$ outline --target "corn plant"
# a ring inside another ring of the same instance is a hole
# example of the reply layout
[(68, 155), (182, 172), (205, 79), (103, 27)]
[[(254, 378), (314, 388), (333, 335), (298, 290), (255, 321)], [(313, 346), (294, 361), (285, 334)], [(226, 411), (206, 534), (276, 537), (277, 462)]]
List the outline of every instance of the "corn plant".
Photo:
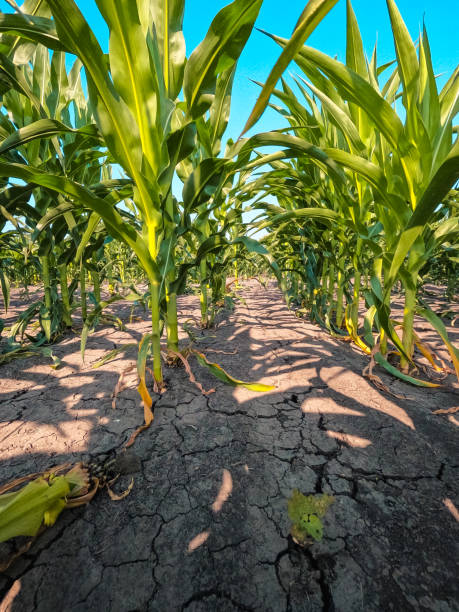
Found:
[[(58, 31), (49, 46), (63, 48), (79, 57), (85, 67), (91, 104), (100, 130), (113, 158), (135, 182), (134, 202), (142, 219), (142, 230), (138, 232), (123, 220), (116, 210), (67, 179), (41, 176), (42, 182), (72, 197), (76, 197), (102, 217), (112, 235), (125, 241), (135, 251), (147, 274), (151, 288), (152, 328), (151, 340), (153, 349), (155, 380), (161, 385), (160, 320), (161, 256), (166, 250), (166, 256), (173, 257), (175, 214), (171, 185), (176, 165), (188, 154), (194, 145), (195, 131), (194, 119), (200, 117), (210, 107), (217, 75), (236, 61), (249, 35), (262, 1), (242, 2), (238, 0), (221, 11), (215, 19), (205, 39), (186, 63), (182, 26), (184, 0), (171, 3), (98, 1), (98, 6), (110, 30), (109, 63), (104, 55), (95, 36), (73, 0), (48, 2)], [(174, 328), (175, 294), (168, 297), (170, 303), (169, 332)], [(186, 103), (176, 99), (183, 86)], [(50, 22), (45, 28), (47, 32), (54, 30)], [(26, 17), (38, 26), (36, 20)]]
[[(99, 149), (100, 142), (95, 127), (86, 127), (92, 119), (81, 85), (80, 76), (81, 65), (77, 60), (68, 74), (65, 67), (65, 55), (57, 50), (51, 60), (47, 47), (29, 44), (27, 48), (32, 63), (16, 66), (6, 55), (0, 56), (0, 62), (4, 76), (9, 79), (9, 87), (5, 85), (1, 100), (2, 110), (0, 121), (4, 139), (0, 148), (0, 154), (4, 160), (10, 160), (28, 167), (40, 167), (52, 173), (61, 173), (92, 186), (103, 176), (106, 153)], [(54, 340), (64, 328), (72, 326), (71, 311), (71, 297), (74, 285), (69, 294), (67, 265), (73, 258), (88, 221), (88, 215), (81, 207), (77, 210), (59, 195), (35, 184), (15, 185), (7, 182), (0, 194), (3, 217), (16, 225), (21, 218), (21, 234), (26, 243), (24, 247), (29, 254), (38, 246), (37, 253), (44, 290), (44, 299), (29, 309), (12, 331), (11, 340), (14, 346), (15, 333), (19, 332), (23, 336), (29, 322), (38, 313), (42, 332), (35, 338), (35, 343)], [(55, 130), (57, 125), (65, 130), (59, 141), (55, 136), (48, 140), (35, 140), (36, 131)], [(85, 291), (81, 290), (82, 314), (85, 319)], [(83, 290), (85, 270), (82, 266), (81, 278)], [(60, 298), (56, 292), (60, 283)], [(36, 123), (29, 124), (34, 118)]]

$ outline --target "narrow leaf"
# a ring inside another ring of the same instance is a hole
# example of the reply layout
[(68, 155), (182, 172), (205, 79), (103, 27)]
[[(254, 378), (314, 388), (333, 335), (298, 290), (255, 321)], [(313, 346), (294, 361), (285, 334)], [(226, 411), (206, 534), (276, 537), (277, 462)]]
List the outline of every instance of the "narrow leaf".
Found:
[(286, 45), (271, 71), (252, 111), (242, 131), (241, 136), (247, 132), (259, 119), (268, 105), (270, 97), (278, 81), (291, 61), (313, 31), (326, 15), (336, 4), (338, 0), (309, 0), (297, 23), (292, 36)]
[(201, 366), (205, 367), (210, 370), (213, 375), (224, 382), (232, 386), (241, 386), (246, 388), (249, 390), (257, 392), (267, 392), (275, 389), (274, 386), (257, 383), (246, 382), (236, 379), (231, 376), (217, 364), (209, 361), (207, 359), (203, 354), (193, 349), (192, 351), (196, 356), (197, 359)]

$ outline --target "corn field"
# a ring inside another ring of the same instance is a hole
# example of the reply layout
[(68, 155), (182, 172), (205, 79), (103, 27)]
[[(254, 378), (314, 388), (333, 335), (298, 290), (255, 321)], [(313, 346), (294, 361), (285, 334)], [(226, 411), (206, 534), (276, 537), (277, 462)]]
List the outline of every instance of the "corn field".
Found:
[[(0, 279), (4, 313), (0, 322), (0, 367), (26, 368), (40, 358), (57, 371), (62, 367), (58, 346), (70, 338), (78, 339), (82, 365), (90, 342), (106, 328), (124, 332), (141, 310), (148, 318), (149, 330), (134, 341), (109, 348), (95, 366), (106, 366), (134, 349), (136, 385), (145, 421), (130, 437), (126, 448), (150, 425), (153, 433), (156, 399), (174, 392), (170, 377), (181, 368), (206, 396), (197, 374), (196, 365), (237, 391), (263, 393), (275, 391), (276, 380), (259, 382), (255, 372), (241, 380), (210, 351), (225, 353), (224, 342), (209, 350), (196, 339), (214, 334), (221, 315), (244, 303), (244, 284), (257, 281), (261, 291), (274, 283), (293, 318), (313, 324), (321, 336), (364, 361), (360, 375), (379, 393), (394, 398), (392, 383), (408, 397), (414, 388), (456, 394), (459, 381), (459, 350), (450, 336), (458, 320), (459, 260), (459, 67), (438, 79), (426, 24), (414, 40), (394, 0), (385, 0), (394, 48), (393, 60), (380, 64), (378, 43), (368, 56), (351, 0), (308, 0), (289, 39), (256, 28), (264, 0), (234, 0), (216, 13), (199, 45), (189, 51), (183, 29), (186, 0), (94, 0), (110, 39), (107, 52), (77, 0), (6, 0), (0, 23)], [(55, 522), (63, 509), (87, 504), (103, 485), (115, 500), (108, 476), (94, 476), (85, 465), (32, 474), (24, 488), (9, 492), (27, 479), (2, 488), (0, 496), (0, 541), (35, 535)], [(247, 110), (242, 133), (229, 135), (232, 102), (238, 93), (234, 80), (241, 55), (254, 35), (270, 39), (277, 55), (265, 81), (251, 83), (257, 90), (256, 104)], [(294, 545), (304, 547), (323, 538), (322, 518), (334, 500), (318, 486), (319, 501), (294, 491), (289, 506)], [(341, 62), (307, 43), (309, 38), (337, 5), (345, 5), (345, 59)], [(199, 312), (191, 323), (180, 315), (182, 296), (196, 296)], [(12, 322), (8, 317), (12, 300), (20, 293), (27, 304)], [(447, 305), (441, 309), (432, 306), (432, 286)], [(117, 314), (116, 304), (127, 304), (131, 313), (126, 319)], [(123, 373), (113, 393), (113, 403), (124, 388)], [(272, 129), (257, 131), (267, 112)], [(345, 609), (325, 605), (330, 596), (323, 586), (324, 610)]]

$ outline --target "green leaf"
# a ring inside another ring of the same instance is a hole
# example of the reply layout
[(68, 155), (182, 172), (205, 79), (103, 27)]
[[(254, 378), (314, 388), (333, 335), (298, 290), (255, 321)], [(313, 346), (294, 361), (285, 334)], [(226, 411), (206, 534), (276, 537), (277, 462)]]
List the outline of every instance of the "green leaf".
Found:
[(218, 75), (233, 67), (244, 47), (250, 35), (259, 12), (263, 0), (235, 0), (230, 4), (224, 7), (216, 16), (212, 22), (206, 37), (192, 53), (186, 65), (184, 79), (184, 93), (190, 115), (194, 118), (201, 116), (213, 103), (217, 79)]
[(322, 149), (299, 137), (277, 131), (265, 132), (254, 135), (245, 142), (240, 150), (236, 166), (247, 169), (251, 169), (256, 166), (268, 163), (269, 159), (262, 156), (257, 160), (248, 164), (248, 155), (256, 148), (262, 146), (280, 146), (285, 148), (297, 155), (307, 155), (321, 164), (338, 183), (344, 181), (344, 175), (342, 170), (336, 162), (327, 155)]
[[(366, 80), (369, 76), (362, 40), (359, 28), (350, 0), (347, 0), (347, 24), (346, 47), (346, 66)], [(368, 142), (370, 135), (373, 130), (366, 114), (363, 109), (350, 102), (349, 105), (349, 111), (362, 140)]]
[(5, 207), (6, 210), (16, 216), (20, 212), (26, 217), (35, 221), (40, 219), (40, 213), (28, 204), (35, 186), (30, 184), (26, 185), (15, 185), (3, 190), (0, 194), (0, 206)]
[(2, 142), (0, 146), (0, 155), (5, 153), (11, 149), (15, 149), (35, 139), (46, 138), (63, 133), (68, 133), (79, 134), (97, 137), (98, 131), (95, 125), (89, 125), (79, 129), (73, 129), (56, 120), (50, 119), (41, 119), (17, 130)]
[[(395, 149), (400, 149), (405, 153), (409, 150), (410, 146), (405, 137), (403, 124), (388, 102), (363, 78), (352, 70), (336, 60), (313, 48), (305, 46), (300, 51), (298, 57), (312, 63), (325, 73), (333, 82), (344, 99), (352, 102), (364, 110)], [(275, 40), (283, 46), (286, 41), (275, 36)]]
[(42, 327), (46, 337), (47, 341), (50, 342), (51, 338), (51, 314), (49, 310), (43, 305), (40, 309), (40, 323)]
[(209, 111), (209, 134), (212, 152), (212, 156), (216, 156), (220, 153), (221, 139), (225, 131), (228, 124), (230, 114), (232, 89), (236, 68), (236, 64), (224, 72), (220, 75), (217, 80), (215, 97), (212, 105)]
[(311, 84), (305, 82), (326, 109), (338, 128), (342, 130), (348, 142), (351, 152), (364, 151), (364, 145), (361, 139), (358, 131), (349, 115), (336, 104), (324, 93)]
[(403, 86), (403, 91), (404, 105), (409, 113), (413, 112), (417, 95), (417, 86), (419, 67), (415, 46), (399, 12), (394, 1), (395, 0), (386, 0), (388, 7), (397, 58), (398, 70)]
[(419, 201), (417, 206), (404, 230), (399, 237), (386, 282), (387, 287), (386, 291), (389, 291), (396, 279), (399, 270), (405, 258), (416, 239), (420, 236), (433, 213), (438, 205), (449, 192), (451, 188), (459, 178), (459, 140), (457, 140), (452, 148), (450, 153), (444, 162), (434, 175)]
[(31, 89), (22, 69), (14, 64), (7, 57), (0, 53), (0, 74), (2, 78), (11, 88), (25, 96), (42, 117), (46, 117), (46, 113), (41, 104), (39, 99), (36, 97)]
[(92, 212), (88, 220), (87, 226), (83, 234), (80, 239), (79, 243), (74, 259), (74, 264), (79, 264), (86, 248), (101, 218), (96, 212)]
[(0, 269), (0, 281), (4, 304), (5, 313), (7, 313), (9, 307), (10, 299), (10, 283), (9, 279), (4, 270)]
[(18, 36), (27, 40), (42, 44), (46, 47), (59, 51), (66, 51), (67, 49), (59, 38), (56, 32), (55, 25), (52, 20), (46, 18), (27, 15), (0, 13), (0, 32)]
[(385, 359), (381, 353), (377, 352), (374, 355), (374, 360), (391, 374), (397, 378), (414, 385), (423, 387), (432, 388), (436, 388), (441, 386), (441, 385), (418, 379), (403, 373), (398, 369), (392, 365)]
[(194, 212), (199, 205), (209, 200), (215, 192), (221, 180), (222, 171), (229, 160), (218, 158), (207, 158), (202, 161), (189, 176), (184, 185), (182, 195), (185, 208), (187, 212)]
[(205, 356), (192, 348), (192, 352), (196, 357), (200, 365), (210, 370), (212, 374), (220, 380), (232, 386), (242, 386), (249, 390), (257, 392), (267, 392), (275, 389), (274, 386), (257, 383), (252, 383), (243, 381), (236, 379), (231, 376), (217, 364), (209, 361)]
[(321, 495), (313, 495), (305, 496), (296, 489), (294, 489), (288, 503), (288, 515), (293, 524), (291, 532), (294, 537), (298, 540), (300, 544), (304, 544), (308, 535), (312, 537), (317, 541), (321, 541), (323, 534), (323, 526), (320, 518), (324, 516), (330, 506), (334, 501), (334, 497), (325, 494)]
[(275, 224), (284, 223), (291, 220), (304, 219), (317, 219), (323, 221), (338, 221), (340, 217), (336, 211), (330, 209), (324, 208), (310, 207), (312, 208), (300, 208), (277, 215), (271, 218), (271, 219), (260, 224), (258, 229), (261, 229), (275, 225)]
[(39, 234), (49, 225), (59, 218), (75, 209), (75, 203), (68, 201), (64, 201), (57, 206), (52, 208), (47, 209), (46, 213), (38, 222), (35, 227), (34, 233), (32, 235), (32, 239), (36, 240)]
[[(62, 476), (54, 478), (51, 486), (44, 478), (39, 478), (29, 483), (18, 492), (0, 496), (0, 542), (19, 536), (35, 536), (43, 522), (45, 513), (50, 510), (59, 499), (64, 499), (70, 491), (69, 483)], [(57, 518), (56, 512), (53, 519)]]
[(236, 238), (233, 242), (233, 244), (240, 243), (244, 245), (249, 252), (253, 252), (258, 253), (264, 255), (270, 255), (267, 249), (255, 239), (243, 236)]
[(287, 67), (309, 36), (326, 15), (336, 4), (338, 0), (309, 0), (296, 25), (294, 31), (290, 40), (286, 43), (282, 52), (271, 71), (241, 134), (241, 136), (247, 132), (259, 119), (268, 105), (270, 97), (278, 81)]
[(174, 131), (169, 134), (166, 143), (169, 156), (169, 166), (163, 171), (158, 180), (164, 198), (171, 192), (171, 188), (174, 175), (177, 165), (193, 153), (196, 145), (196, 122), (186, 124), (182, 127)]
[(161, 160), (161, 106), (159, 86), (150, 61), (150, 56), (137, 9), (137, 3), (115, 0), (95, 0), (109, 28), (110, 34), (110, 45), (109, 50), (110, 70), (115, 88), (128, 107), (136, 121), (138, 127), (142, 152), (156, 177), (162, 165)]
[[(85, 68), (91, 104), (100, 130), (112, 154), (134, 180), (137, 187), (138, 203), (149, 227), (154, 228), (161, 222), (161, 216), (155, 205), (156, 186), (151, 184), (152, 176), (148, 182), (142, 171), (143, 165), (143, 158), (141, 142), (141, 130), (144, 130), (142, 138), (147, 138), (145, 119), (138, 125), (134, 116), (141, 117), (141, 111), (139, 110), (140, 98), (136, 107), (136, 115), (134, 115), (116, 90), (111, 79), (106, 59), (94, 34), (87, 23), (74, 0), (49, 0), (48, 4), (52, 11), (59, 37), (82, 62)], [(124, 94), (131, 100), (138, 90), (136, 86), (135, 92)], [(115, 34), (116, 46), (122, 45), (118, 34)], [(119, 19), (120, 15), (117, 9), (112, 19)], [(119, 60), (118, 70), (122, 72), (122, 64)], [(151, 159), (154, 155), (153, 151), (148, 149)], [(132, 52), (130, 48), (128, 57), (132, 58)], [(118, 74), (118, 80), (123, 78), (122, 74)], [(141, 74), (145, 74), (145, 65)], [(131, 4), (122, 2), (118, 5)], [(129, 75), (123, 77), (128, 80)], [(134, 19), (130, 13), (130, 19)], [(132, 70), (132, 65), (128, 67)]]
[(431, 142), (434, 142), (440, 123), (440, 104), (435, 75), (432, 63), (430, 47), (427, 32), (424, 25), (421, 43), (419, 49), (419, 62), (420, 66), (419, 79), (419, 100), (421, 116), (428, 130)]
[(363, 44), (359, 28), (353, 8), (350, 0), (347, 0), (347, 23), (346, 46), (346, 65), (361, 77), (366, 78), (367, 74), (367, 67)]
[(301, 528), (299, 529), (306, 531), (310, 535), (317, 541), (321, 541), (323, 534), (323, 526), (321, 521), (317, 515), (313, 514), (307, 514), (302, 517), (297, 525)]
[(364, 319), (364, 331), (365, 329), (364, 339), (366, 343), (371, 349), (374, 347), (373, 326), (374, 319), (377, 312), (377, 309), (375, 305), (371, 305), (365, 314)]
[(185, 5), (185, 0), (138, 0), (140, 18), (145, 30), (154, 24), (164, 78), (165, 91), (171, 100), (176, 100), (182, 88), (186, 57), (185, 42), (182, 30)]
[(28, 166), (0, 161), (0, 176), (13, 177), (21, 179), (28, 183), (35, 183), (63, 194), (70, 198), (78, 201), (100, 215), (104, 221), (112, 236), (128, 244), (135, 252), (147, 273), (153, 278), (159, 276), (159, 271), (149, 255), (148, 248), (140, 235), (134, 228), (124, 221), (119, 213), (103, 199), (96, 196), (80, 184), (63, 177), (50, 174)]

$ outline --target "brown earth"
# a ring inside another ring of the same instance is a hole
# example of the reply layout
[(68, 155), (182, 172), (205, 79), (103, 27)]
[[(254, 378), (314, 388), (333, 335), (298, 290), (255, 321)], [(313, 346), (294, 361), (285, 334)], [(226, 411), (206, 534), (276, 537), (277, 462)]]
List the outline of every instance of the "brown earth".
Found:
[[(434, 415), (433, 410), (459, 406), (457, 390), (414, 388), (381, 373), (387, 387), (406, 399), (398, 399), (372, 386), (360, 373), (369, 359), (352, 347), (334, 339), (287, 309), (278, 290), (272, 285), (267, 289), (248, 283), (235, 311), (220, 321), (217, 330), (200, 331), (198, 347), (237, 378), (275, 384), (276, 390), (262, 394), (223, 385), (191, 359), (193, 370), (206, 389), (216, 388), (207, 398), (191, 384), (182, 368), (166, 369), (167, 393), (154, 396), (155, 421), (126, 453), (120, 450), (143, 419), (133, 373), (127, 376), (131, 386), (120, 393), (114, 410), (111, 396), (120, 374), (135, 360), (135, 349), (98, 369), (90, 368), (102, 355), (126, 342), (138, 341), (149, 328), (147, 318), (127, 325), (127, 332), (101, 327), (88, 340), (85, 364), (81, 363), (78, 337), (72, 333), (52, 349), (62, 360), (62, 367), (53, 371), (43, 359), (19, 360), (0, 367), (0, 435), (1, 483), (69, 460), (100, 462), (116, 457), (122, 476), (113, 488), (122, 492), (134, 476), (134, 487), (128, 498), (115, 502), (102, 490), (87, 507), (66, 511), (0, 579), (1, 612), (110, 611), (317, 611), (459, 611), (458, 414)], [(296, 487), (304, 494), (329, 493), (336, 497), (324, 521), (324, 539), (302, 550), (290, 539), (287, 500)], [(197, 315), (197, 299), (192, 296), (180, 298), (180, 320)], [(423, 335), (436, 343), (435, 335), (419, 320)], [(119, 306), (118, 314), (129, 316), (130, 306)], [(457, 329), (448, 329), (457, 342)]]

